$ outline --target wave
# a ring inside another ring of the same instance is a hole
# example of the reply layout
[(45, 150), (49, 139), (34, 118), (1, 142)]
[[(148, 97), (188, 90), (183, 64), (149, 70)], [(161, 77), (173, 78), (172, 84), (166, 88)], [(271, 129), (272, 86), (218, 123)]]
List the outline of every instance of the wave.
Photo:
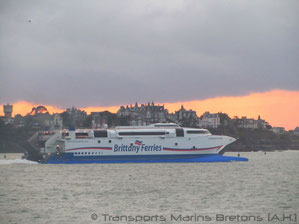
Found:
[(0, 165), (15, 164), (38, 164), (38, 162), (31, 161), (24, 159), (7, 159), (3, 160), (0, 160)]

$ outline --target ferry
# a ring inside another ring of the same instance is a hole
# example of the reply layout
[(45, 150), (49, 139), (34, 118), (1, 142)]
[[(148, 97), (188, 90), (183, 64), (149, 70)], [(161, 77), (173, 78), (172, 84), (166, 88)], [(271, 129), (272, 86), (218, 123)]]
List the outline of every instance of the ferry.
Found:
[(45, 143), (45, 153), (43, 163), (50, 164), (89, 163), (167, 163), (218, 162), (241, 161), (248, 161), (248, 159), (240, 157), (222, 156), (227, 145), (233, 143), (236, 139), (232, 137), (221, 135), (213, 135), (206, 129), (180, 127), (176, 124), (172, 123), (160, 123), (147, 126), (122, 126), (111, 129), (66, 130), (58, 132)]

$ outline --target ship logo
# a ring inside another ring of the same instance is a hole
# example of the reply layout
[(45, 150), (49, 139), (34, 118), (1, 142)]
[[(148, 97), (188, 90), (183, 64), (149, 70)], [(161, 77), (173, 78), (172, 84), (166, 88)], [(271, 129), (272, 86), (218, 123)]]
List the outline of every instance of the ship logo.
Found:
[(135, 144), (139, 146), (142, 145), (143, 142), (138, 140), (137, 141), (136, 139)]

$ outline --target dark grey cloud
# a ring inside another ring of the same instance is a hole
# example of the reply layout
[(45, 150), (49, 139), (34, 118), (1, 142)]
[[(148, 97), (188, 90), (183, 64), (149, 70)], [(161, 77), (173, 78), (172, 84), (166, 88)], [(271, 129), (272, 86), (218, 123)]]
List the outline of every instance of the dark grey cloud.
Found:
[(104, 1), (92, 0), (88, 1), (70, 0), (27, 1), (3, 0), (0, 4), (0, 104), (22, 100), (43, 104), (52, 104), (64, 107), (73, 105), (80, 106), (103, 106), (151, 101), (168, 102), (202, 99), (219, 96), (230, 96), (247, 94), (251, 92), (275, 89), (299, 90), (299, 31), (298, 18), (299, 4), (297, 0), (263, 1), (187, 1), (183, 0), (155, 1)]

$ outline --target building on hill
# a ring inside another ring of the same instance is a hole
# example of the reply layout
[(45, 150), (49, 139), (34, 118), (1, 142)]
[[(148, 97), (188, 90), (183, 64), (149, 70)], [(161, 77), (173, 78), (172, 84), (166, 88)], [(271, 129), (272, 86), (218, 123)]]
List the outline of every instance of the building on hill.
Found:
[(244, 116), (241, 118), (236, 117), (233, 119), (235, 123), (238, 128), (243, 128), (256, 129), (258, 128), (257, 123), (254, 119), (250, 118), (248, 118), (245, 116)]
[(117, 117), (127, 117), (129, 121), (129, 124), (133, 126), (142, 126), (154, 123), (162, 123), (167, 121), (168, 115), (168, 110), (164, 108), (164, 105), (155, 105), (154, 102), (146, 104), (142, 104), (139, 106), (137, 102), (134, 106), (130, 105), (131, 106), (121, 106), (117, 113)]
[(185, 119), (192, 119), (192, 118), (196, 119), (198, 118), (196, 112), (190, 109), (191, 110), (186, 110), (183, 106), (182, 104), (181, 107), (179, 111), (176, 111), (176, 113), (178, 117), (178, 119), (179, 121)]
[(75, 118), (86, 118), (87, 115), (85, 111), (83, 111), (78, 108), (73, 107), (71, 108), (67, 108), (66, 112), (72, 117)]
[(26, 117), (28, 118), (31, 117), (32, 119), (31, 125), (33, 128), (45, 130), (58, 130), (62, 129), (63, 125), (63, 120), (60, 114), (56, 113), (55, 113), (51, 115), (47, 112), (48, 113), (43, 113), (31, 115), (27, 115)]
[(14, 105), (7, 104), (5, 105), (3, 105), (3, 110), (5, 119), (6, 118), (12, 118), (13, 106)]
[(107, 115), (106, 115), (102, 112), (91, 112), (92, 124), (92, 128), (96, 129), (101, 128), (108, 128), (108, 119), (109, 119)]
[(7, 104), (5, 105), (3, 105), (3, 109), (4, 115), (2, 118), (3, 121), (5, 125), (12, 125), (14, 120), (14, 118), (12, 116), (13, 109), (13, 105)]
[(201, 116), (201, 119), (199, 119), (199, 125), (200, 127), (209, 128), (215, 128), (219, 127), (220, 123), (220, 118), (218, 113), (210, 114), (212, 113), (206, 112)]
[(299, 127), (296, 127), (293, 132), (294, 135), (299, 136)]
[(258, 128), (265, 129), (268, 124), (269, 126), (269, 123), (262, 119), (261, 118), (259, 114), (257, 122), (258, 124)]
[(14, 127), (19, 128), (20, 128), (25, 126), (25, 119), (22, 115), (18, 114), (16, 116), (15, 114), (13, 125), (14, 123)]
[(165, 109), (164, 105), (155, 105), (153, 101), (152, 103), (138, 105), (137, 102), (133, 107), (132, 105), (128, 106), (121, 106), (117, 113), (117, 117), (124, 118), (128, 119), (130, 125), (135, 126), (143, 126), (155, 123), (159, 123), (172, 122), (177, 123), (181, 125), (188, 126), (197, 126), (198, 118), (195, 111), (191, 110), (187, 110), (182, 106), (179, 110), (174, 113), (169, 113), (167, 109)]
[(264, 129), (269, 124), (266, 121), (261, 119), (259, 115), (257, 120), (256, 120), (252, 118), (248, 118), (245, 116), (241, 117), (243, 118), (234, 117), (233, 121), (235, 125), (239, 128), (257, 129), (259, 128)]
[(57, 129), (61, 130), (63, 126), (63, 120), (61, 116), (59, 115), (61, 114), (55, 113), (52, 115), (51, 115), (49, 120), (48, 121), (48, 125), (49, 123), (50, 130), (56, 129), (57, 131)]
[(182, 104), (180, 110), (176, 111), (175, 113), (179, 124), (183, 126), (197, 126), (198, 124), (198, 118), (196, 112), (197, 111), (190, 110), (186, 110)]
[(81, 110), (78, 108), (73, 107), (71, 108), (67, 108), (67, 110), (66, 111), (69, 116), (69, 119), (74, 123), (75, 127), (83, 127), (84, 125), (85, 119), (86, 121), (87, 114), (86, 112)]
[(178, 114), (179, 113), (169, 113), (168, 116), (168, 121), (174, 123), (179, 123)]
[(278, 134), (284, 134), (286, 131), (284, 127), (273, 127), (270, 129), (273, 133)]

